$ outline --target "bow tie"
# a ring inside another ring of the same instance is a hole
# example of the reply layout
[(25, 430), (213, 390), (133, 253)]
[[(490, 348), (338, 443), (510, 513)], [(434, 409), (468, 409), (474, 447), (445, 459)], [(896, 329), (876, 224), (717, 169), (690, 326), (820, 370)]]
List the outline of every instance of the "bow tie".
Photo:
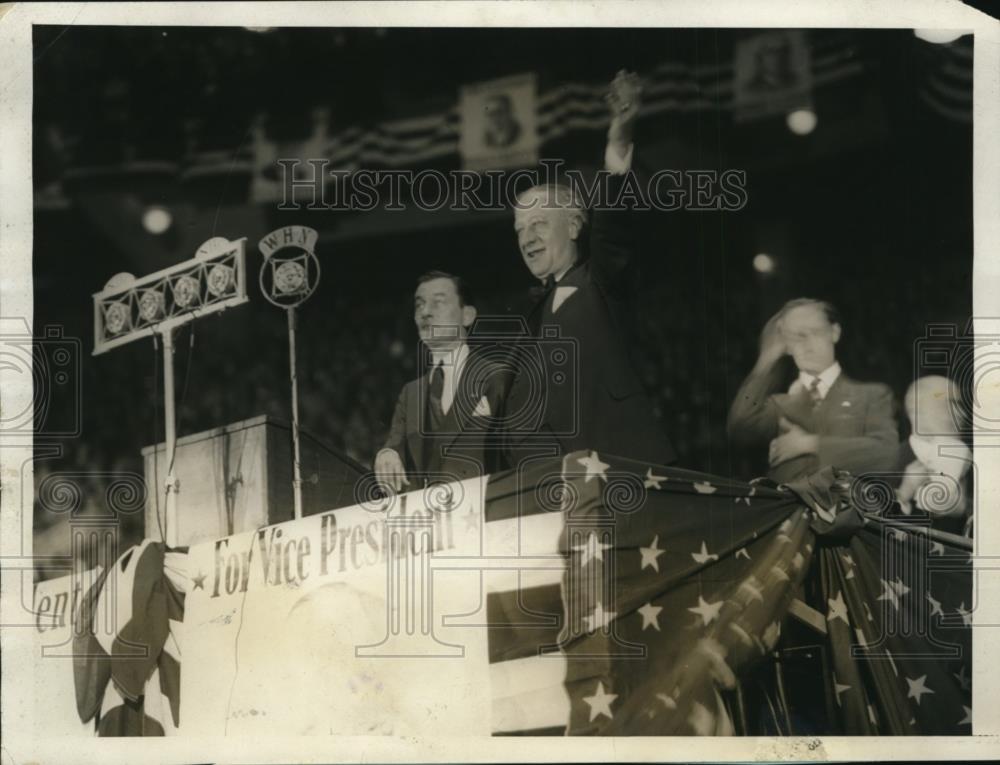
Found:
[(556, 281), (554, 277), (550, 275), (545, 279), (541, 285), (537, 285), (530, 288), (530, 294), (535, 301), (542, 301), (556, 287)]

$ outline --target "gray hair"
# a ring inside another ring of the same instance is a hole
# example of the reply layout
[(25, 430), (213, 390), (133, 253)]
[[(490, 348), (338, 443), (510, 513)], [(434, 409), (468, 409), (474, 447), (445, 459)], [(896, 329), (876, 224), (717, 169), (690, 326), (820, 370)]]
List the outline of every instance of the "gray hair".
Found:
[(526, 203), (522, 200), (529, 195), (540, 191), (544, 193), (544, 200), (540, 206), (544, 209), (567, 209), (573, 217), (577, 218), (582, 226), (586, 225), (588, 221), (588, 214), (582, 199), (574, 187), (560, 183), (548, 183), (534, 186), (518, 194), (516, 198), (515, 207), (519, 209), (529, 209), (539, 204), (535, 202)]

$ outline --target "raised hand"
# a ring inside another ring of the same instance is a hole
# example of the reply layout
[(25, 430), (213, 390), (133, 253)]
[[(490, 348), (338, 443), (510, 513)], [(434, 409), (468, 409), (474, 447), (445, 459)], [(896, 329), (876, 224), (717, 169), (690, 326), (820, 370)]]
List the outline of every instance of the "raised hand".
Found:
[(608, 135), (609, 142), (617, 149), (623, 147), (622, 155), (633, 139), (633, 127), (641, 106), (641, 82), (637, 74), (629, 72), (623, 69), (618, 72), (611, 83), (605, 99), (609, 107), (611, 119)]
[(767, 371), (788, 352), (787, 345), (781, 332), (780, 312), (770, 318), (761, 331), (759, 356), (756, 364), (758, 371)]

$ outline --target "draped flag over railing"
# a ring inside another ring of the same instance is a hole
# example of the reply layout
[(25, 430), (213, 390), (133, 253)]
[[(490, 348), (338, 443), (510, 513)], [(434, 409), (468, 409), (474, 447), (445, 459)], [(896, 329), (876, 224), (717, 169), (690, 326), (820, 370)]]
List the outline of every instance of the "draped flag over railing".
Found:
[(75, 617), (78, 626), (74, 636), (74, 676), (79, 716), (85, 722), (97, 717), (97, 735), (102, 736), (155, 736), (174, 733), (179, 719), (181, 657), (178, 630), (183, 620), (185, 579), (183, 568), (186, 551), (182, 549), (166, 552), (163, 543), (146, 540), (124, 553), (79, 603)]
[(907, 522), (894, 523), (872, 519), (844, 546), (821, 550), (820, 571), (827, 618), (838, 716), (844, 729), (856, 735), (958, 735), (971, 733), (972, 650), (971, 631), (973, 604), (971, 553), (965, 544), (949, 544), (945, 535), (935, 538), (926, 529)]
[[(816, 694), (835, 693), (838, 710), (830, 732), (869, 734), (971, 733), (971, 592), (969, 553), (913, 526), (866, 517), (851, 503), (848, 480), (830, 470), (790, 487), (750, 483), (589, 452), (578, 452), (491, 477), (439, 485), (390, 499), (361, 492), (361, 504), (192, 546), (185, 556), (148, 541), (124, 554), (108, 574), (114, 585), (95, 586), (78, 608), (78, 618), (93, 626), (95, 598), (114, 598), (118, 628), (102, 637), (94, 629), (78, 642), (77, 696), (82, 720), (101, 711), (100, 732), (107, 735), (388, 734), (730, 735), (749, 732), (732, 708), (743, 678), (777, 649), (791, 613), (810, 622), (831, 661), (815, 678)], [(818, 602), (807, 602), (810, 577), (820, 581)], [(139, 659), (128, 659), (137, 644), (150, 647)]]

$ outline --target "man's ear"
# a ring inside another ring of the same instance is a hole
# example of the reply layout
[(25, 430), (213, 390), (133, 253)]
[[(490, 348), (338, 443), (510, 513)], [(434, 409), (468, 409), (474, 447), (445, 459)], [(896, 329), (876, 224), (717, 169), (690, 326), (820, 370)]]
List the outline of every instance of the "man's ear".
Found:
[(580, 216), (575, 214), (570, 214), (568, 225), (569, 236), (571, 240), (576, 241), (581, 233), (583, 226), (582, 220)]
[(462, 323), (465, 328), (469, 328), (473, 323), (478, 315), (475, 307), (471, 305), (466, 305), (462, 307)]
[(841, 326), (837, 323), (832, 324), (832, 340), (835, 344), (839, 341), (841, 334)]

